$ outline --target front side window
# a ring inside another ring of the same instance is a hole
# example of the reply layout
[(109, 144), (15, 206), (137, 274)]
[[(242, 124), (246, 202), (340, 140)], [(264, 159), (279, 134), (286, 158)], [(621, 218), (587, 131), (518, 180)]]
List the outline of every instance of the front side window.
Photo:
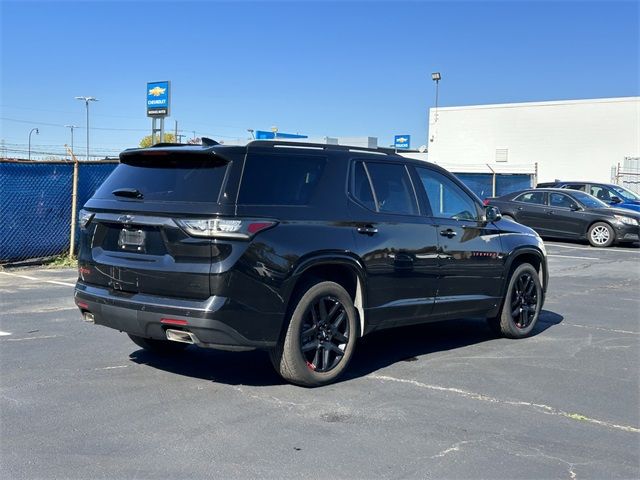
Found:
[(458, 220), (478, 220), (478, 212), (476, 202), (461, 188), (453, 181), (444, 175), (436, 171), (418, 167), (416, 169), (424, 188), (434, 217), (445, 218), (450, 218)]
[(571, 208), (576, 205), (574, 201), (568, 196), (560, 193), (550, 193), (549, 198), (549, 202), (550, 206), (554, 207), (567, 208)]
[(326, 162), (326, 157), (318, 156), (288, 155), (264, 154), (265, 155), (249, 154), (245, 164), (239, 196), (238, 203), (244, 205), (307, 205), (322, 175)]
[(532, 204), (543, 205), (544, 203), (544, 192), (528, 192), (518, 196), (513, 200), (520, 202), (528, 203)]
[(588, 208), (607, 208), (608, 206), (607, 204), (588, 194), (583, 192), (577, 192), (572, 195), (578, 201)]
[(640, 201), (640, 195), (620, 186), (613, 186), (611, 187), (614, 192), (614, 194), (624, 200), (631, 201)]

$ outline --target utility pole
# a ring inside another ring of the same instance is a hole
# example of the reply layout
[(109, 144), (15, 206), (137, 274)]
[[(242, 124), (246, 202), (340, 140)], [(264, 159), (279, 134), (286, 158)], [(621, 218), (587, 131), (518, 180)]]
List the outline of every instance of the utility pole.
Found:
[(175, 124), (175, 127), (174, 132), (175, 130), (174, 137), (174, 141), (178, 142), (178, 124), (177, 120), (174, 120)]
[(74, 129), (78, 127), (74, 125), (65, 125), (65, 127), (70, 129), (71, 137), (71, 150), (73, 153), (74, 149)]

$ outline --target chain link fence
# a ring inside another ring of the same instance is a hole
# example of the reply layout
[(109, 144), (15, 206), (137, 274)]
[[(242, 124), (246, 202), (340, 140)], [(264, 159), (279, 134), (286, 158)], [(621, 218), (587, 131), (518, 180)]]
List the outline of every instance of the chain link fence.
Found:
[(619, 164), (612, 169), (612, 176), (614, 183), (622, 186), (636, 193), (640, 194), (640, 157), (625, 157), (623, 165)]
[[(73, 162), (29, 162), (17, 160), (2, 160), (0, 164), (0, 242), (0, 264), (12, 263), (30, 259), (50, 257), (69, 252), (71, 223), (73, 176)], [(108, 162), (79, 162), (77, 209), (79, 210), (117, 165), (117, 160)]]

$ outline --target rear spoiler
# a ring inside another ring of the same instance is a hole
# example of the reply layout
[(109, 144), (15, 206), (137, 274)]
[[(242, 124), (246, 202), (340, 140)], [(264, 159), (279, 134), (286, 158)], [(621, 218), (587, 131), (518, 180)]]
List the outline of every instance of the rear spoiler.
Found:
[(201, 145), (162, 143), (146, 148), (138, 148), (128, 149), (120, 153), (119, 158), (121, 163), (128, 164), (146, 162), (152, 160), (148, 157), (156, 157), (156, 158), (175, 162), (180, 158), (182, 162), (186, 158), (202, 160), (206, 158), (216, 158), (220, 160), (229, 161), (214, 148), (221, 144), (211, 139), (207, 138), (203, 138), (203, 144)]

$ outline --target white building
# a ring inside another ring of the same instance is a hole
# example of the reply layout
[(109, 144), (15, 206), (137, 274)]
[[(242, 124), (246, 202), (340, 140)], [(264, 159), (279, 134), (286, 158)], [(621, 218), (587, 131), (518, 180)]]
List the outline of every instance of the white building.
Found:
[(551, 181), (555, 179), (611, 181), (611, 168), (627, 158), (640, 156), (640, 97), (595, 99), (449, 107), (431, 108), (428, 138), (429, 160), (450, 168), (455, 165), (462, 166), (465, 171), (486, 169), (507, 172), (530, 171), (537, 162), (538, 181)]

